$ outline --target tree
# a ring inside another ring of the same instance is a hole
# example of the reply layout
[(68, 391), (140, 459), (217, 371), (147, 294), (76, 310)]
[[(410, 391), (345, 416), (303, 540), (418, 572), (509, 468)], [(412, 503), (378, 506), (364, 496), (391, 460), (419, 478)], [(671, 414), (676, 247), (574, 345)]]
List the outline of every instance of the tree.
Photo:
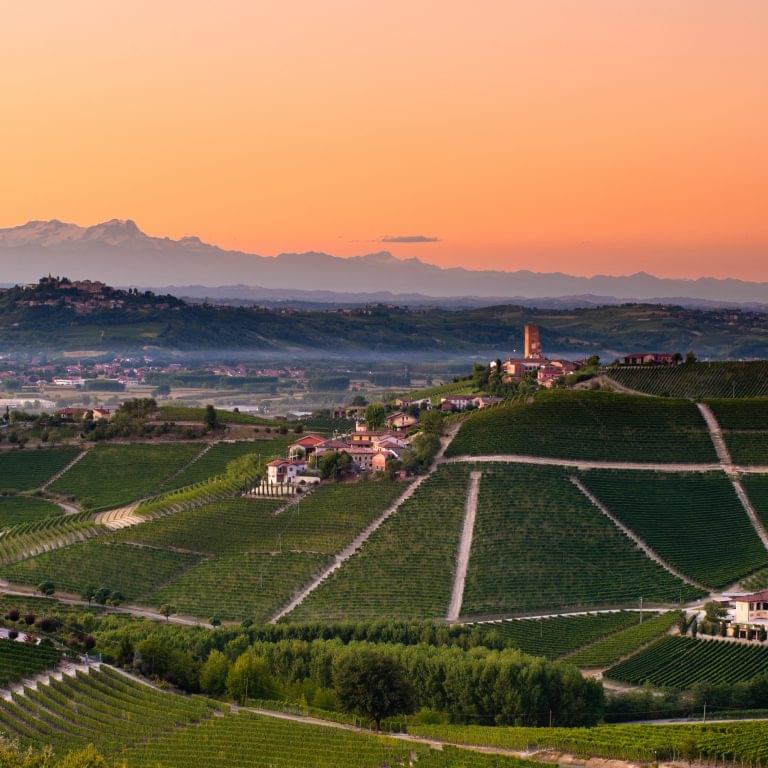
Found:
[(229, 661), (225, 655), (217, 650), (212, 650), (200, 671), (200, 687), (203, 692), (212, 695), (221, 695), (226, 691), (227, 679), (230, 667)]
[(49, 580), (46, 580), (39, 584), (37, 588), (41, 595), (52, 596), (55, 592), (55, 586), (53, 582)]
[(219, 427), (219, 421), (217, 412), (213, 405), (207, 404), (205, 411), (204, 422), (207, 430), (212, 431)]
[(711, 622), (716, 623), (723, 619), (727, 616), (727, 609), (724, 605), (717, 601), (708, 601), (704, 607), (707, 620)]
[(210, 620), (210, 625), (215, 628), (221, 626), (221, 619), (216, 616), (212, 616)]
[(366, 424), (369, 430), (377, 430), (382, 428), (386, 421), (386, 409), (382, 403), (372, 403), (366, 407), (365, 418)]
[(345, 452), (338, 452), (334, 451), (322, 454), (317, 463), (322, 479), (331, 479), (338, 480), (347, 472), (351, 470), (352, 464), (351, 457)]
[(685, 364), (692, 364), (696, 362), (697, 360), (696, 355), (692, 352), (694, 351), (688, 351), (685, 356)]
[(171, 604), (165, 603), (160, 606), (160, 612), (166, 619), (168, 621), (171, 614), (175, 613), (175, 608)]
[(413, 687), (402, 666), (394, 659), (386, 655), (366, 650), (354, 650), (342, 654), (335, 660), (333, 671), (333, 686), (340, 705), (344, 711), (373, 719), (378, 730), (383, 719), (394, 714), (407, 714), (413, 712), (415, 704), (415, 695)]
[(443, 414), (438, 410), (429, 410), (421, 413), (419, 426), (423, 432), (439, 435), (442, 431), (443, 421)]
[(91, 604), (95, 597), (97, 592), (96, 587), (92, 585), (88, 585), (82, 590), (80, 594), (81, 598)]
[(268, 699), (274, 697), (277, 693), (277, 687), (268, 670), (266, 663), (251, 648), (238, 657), (228, 672), (226, 680), (227, 693), (240, 703), (245, 703), (247, 699)]

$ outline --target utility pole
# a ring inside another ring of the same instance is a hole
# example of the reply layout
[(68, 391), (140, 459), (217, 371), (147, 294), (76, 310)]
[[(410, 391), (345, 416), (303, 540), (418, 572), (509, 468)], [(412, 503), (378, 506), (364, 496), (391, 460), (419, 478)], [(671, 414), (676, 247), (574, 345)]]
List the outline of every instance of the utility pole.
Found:
[(644, 597), (640, 596), (640, 624), (642, 624), (643, 620), (643, 598)]
[(703, 709), (703, 722), (706, 722), (706, 714), (707, 706), (706, 702), (704, 702)]

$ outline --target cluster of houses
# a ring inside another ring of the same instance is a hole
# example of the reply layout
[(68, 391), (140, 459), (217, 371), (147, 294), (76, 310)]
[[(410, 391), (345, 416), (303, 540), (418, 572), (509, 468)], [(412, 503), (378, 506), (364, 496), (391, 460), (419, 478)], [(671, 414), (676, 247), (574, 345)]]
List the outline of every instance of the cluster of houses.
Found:
[(399, 459), (408, 445), (408, 441), (402, 430), (369, 430), (359, 421), (352, 433), (341, 437), (325, 438), (315, 434), (306, 434), (288, 447), (288, 458), (272, 460), (267, 466), (267, 475), (266, 482), (270, 485), (295, 484), (312, 484), (320, 481), (317, 477), (307, 473), (311, 457), (318, 458), (327, 453), (333, 452), (346, 453), (351, 459), (353, 468), (358, 472), (385, 471), (387, 460), (391, 458)]
[(764, 639), (768, 633), (768, 588), (755, 593), (727, 595), (723, 605), (727, 612), (725, 621), (727, 637), (751, 640), (759, 640)]
[[(509, 358), (501, 364), (502, 378), (505, 383), (520, 381), (535, 372), (538, 384), (546, 388), (551, 388), (559, 378), (574, 372), (580, 367), (580, 363), (564, 359), (551, 359), (544, 356), (539, 329), (536, 325), (526, 324), (524, 328), (524, 354), (522, 358)], [(498, 364), (493, 360), (490, 364), (494, 369)]]

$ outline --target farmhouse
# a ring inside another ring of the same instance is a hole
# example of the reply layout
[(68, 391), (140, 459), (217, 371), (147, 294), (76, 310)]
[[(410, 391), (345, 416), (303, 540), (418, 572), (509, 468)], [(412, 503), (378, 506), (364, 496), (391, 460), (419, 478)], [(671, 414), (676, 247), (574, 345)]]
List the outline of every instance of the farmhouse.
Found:
[(288, 447), (288, 454), (289, 458), (304, 458), (315, 452), (316, 447), (325, 442), (325, 439), (316, 434), (306, 434)]
[(391, 429), (399, 431), (405, 431), (417, 425), (419, 421), (417, 417), (403, 411), (397, 411), (387, 416), (386, 421), (387, 426)]
[(298, 476), (302, 474), (307, 468), (307, 461), (299, 459), (277, 459), (267, 463), (267, 480), (270, 485), (278, 485), (286, 483), (291, 484), (295, 482)]
[(673, 354), (665, 353), (635, 353), (624, 357), (623, 361), (625, 365), (675, 365), (677, 361)]

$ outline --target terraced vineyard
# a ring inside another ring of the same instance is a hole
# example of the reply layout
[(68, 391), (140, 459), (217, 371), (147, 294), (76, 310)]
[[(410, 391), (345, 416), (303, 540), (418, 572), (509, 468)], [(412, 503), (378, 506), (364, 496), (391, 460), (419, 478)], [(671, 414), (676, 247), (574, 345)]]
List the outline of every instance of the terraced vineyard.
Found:
[(438, 725), (411, 726), (409, 731), (421, 736), (440, 739), (459, 744), (481, 745), (521, 751), (554, 750), (586, 758), (593, 756), (655, 763), (661, 760), (691, 761), (759, 766), (768, 766), (768, 722), (731, 722), (700, 725), (604, 725), (589, 728), (545, 728)]
[(764, 526), (768, 527), (768, 475), (744, 475), (741, 480), (743, 486), (758, 515)]
[(179, 612), (205, 618), (216, 616), (223, 620), (236, 620), (251, 619), (262, 623), (279, 610), (281, 606), (332, 559), (326, 554), (283, 552), (279, 553), (247, 553), (217, 557), (200, 562), (151, 595), (147, 600), (156, 605), (171, 603)]
[(23, 523), (38, 521), (53, 516), (62, 515), (62, 510), (57, 505), (44, 499), (32, 496), (0, 496), (0, 529), (11, 527)]
[(0, 564), (9, 564), (50, 550), (54, 548), (87, 540), (104, 532), (104, 528), (93, 521), (88, 513), (79, 513), (72, 515), (56, 515), (25, 523), (20, 523), (5, 530), (0, 538)]
[(0, 490), (26, 491), (35, 489), (41, 486), (76, 457), (79, 452), (76, 448), (63, 447), (59, 448), (32, 450), (17, 450), (0, 453)]
[(37, 646), (22, 642), (4, 639), (0, 639), (0, 686), (5, 686), (9, 684), (35, 675), (56, 665), (61, 657), (60, 652), (51, 647)]
[(710, 587), (721, 588), (768, 564), (768, 556), (728, 478), (720, 472), (681, 474), (637, 472), (591, 471), (583, 475), (584, 483), (609, 511), (640, 536), (653, 550), (687, 576)]
[(605, 677), (627, 683), (638, 685), (649, 683), (654, 686), (684, 689), (697, 682), (732, 683), (750, 679), (756, 675), (768, 672), (768, 648), (757, 645), (740, 644), (716, 640), (702, 640), (685, 637), (665, 637), (637, 654), (611, 668), (604, 673)]
[(768, 396), (768, 363), (761, 361), (755, 362), (704, 362), (679, 366), (620, 367), (612, 368), (608, 371), (608, 376), (619, 384), (634, 390), (655, 395), (688, 398), (725, 398), (764, 397)]
[(52, 484), (50, 490), (56, 493), (77, 497), (86, 509), (118, 506), (149, 495), (158, 490), (162, 483), (195, 457), (200, 449), (199, 445), (190, 443), (146, 444), (99, 445), (89, 451), (88, 455)]
[(670, 400), (587, 391), (554, 390), (537, 394), (533, 402), (519, 400), (510, 405), (478, 412), (468, 418), (447, 450), (449, 456), (472, 455), (517, 454), (570, 459), (652, 462), (715, 462), (717, 457), (705, 423), (694, 404), (683, 400)]
[(295, 435), (291, 437), (278, 437), (268, 440), (229, 442), (220, 442), (215, 444), (204, 454), (196, 459), (179, 473), (166, 480), (158, 489), (162, 492), (205, 481), (224, 472), (228, 463), (244, 455), (252, 454), (261, 456), (262, 461), (267, 461), (277, 456), (284, 455), (288, 445), (294, 441)]
[(191, 698), (156, 690), (128, 678), (104, 666), (99, 671), (78, 672), (76, 677), (65, 676), (62, 681), (52, 679), (48, 685), (39, 685), (36, 690), (26, 689), (25, 695), (14, 695), (12, 702), (0, 698), (0, 728), (24, 744), (49, 744), (59, 751), (91, 744), (106, 752), (118, 752), (127, 747), (157, 738), (184, 725), (193, 724), (212, 717), (217, 704), (198, 697)]
[(82, 672), (30, 689), (8, 701), (0, 698), (0, 729), (25, 745), (50, 744), (58, 753), (92, 744), (107, 755), (125, 762), (129, 768), (181, 768), (192, 763), (203, 768), (303, 768), (378, 768), (385, 765), (407, 765), (416, 761), (423, 768), (534, 768), (535, 763), (448, 748), (439, 752), (425, 746), (379, 736), (295, 722), (244, 712), (232, 714), (216, 703), (200, 697), (186, 697), (153, 689), (103, 666), (97, 671)]
[(288, 617), (289, 621), (368, 619), (387, 617), (402, 619), (443, 617), (449, 604), (469, 477), (469, 468), (459, 465), (444, 465), (424, 481), (412, 497), (370, 537), (360, 550), (301, 603)]
[(568, 661), (582, 668), (600, 668), (605, 667), (635, 652), (658, 637), (667, 633), (674, 623), (677, 616), (676, 612), (668, 612), (649, 618), (645, 618), (642, 623), (635, 623), (616, 633), (598, 640), (590, 645), (584, 647), (568, 657)]
[(742, 465), (759, 465), (768, 466), (768, 397), (760, 398), (711, 400), (709, 404), (720, 425), (733, 462)]
[(463, 615), (467, 617), (565, 609), (588, 609), (600, 606), (637, 606), (642, 596), (646, 604), (685, 601), (704, 594), (675, 577), (647, 557), (582, 495), (569, 480), (566, 473), (556, 468), (515, 465), (485, 465), (481, 482), (475, 530), (464, 595)]
[(507, 620), (481, 625), (486, 629), (493, 629), (502, 639), (526, 653), (556, 659), (608, 635), (612, 635), (627, 627), (635, 627), (639, 621), (639, 614), (635, 612), (619, 611), (616, 612), (566, 616), (558, 616), (540, 619)]
[(58, 590), (80, 593), (88, 586), (99, 587), (103, 586), (121, 592), (127, 600), (140, 599), (184, 570), (199, 562), (199, 555), (114, 543), (104, 536), (94, 540), (54, 550), (2, 568), (2, 576), (12, 582), (35, 585), (47, 580), (53, 581)]

